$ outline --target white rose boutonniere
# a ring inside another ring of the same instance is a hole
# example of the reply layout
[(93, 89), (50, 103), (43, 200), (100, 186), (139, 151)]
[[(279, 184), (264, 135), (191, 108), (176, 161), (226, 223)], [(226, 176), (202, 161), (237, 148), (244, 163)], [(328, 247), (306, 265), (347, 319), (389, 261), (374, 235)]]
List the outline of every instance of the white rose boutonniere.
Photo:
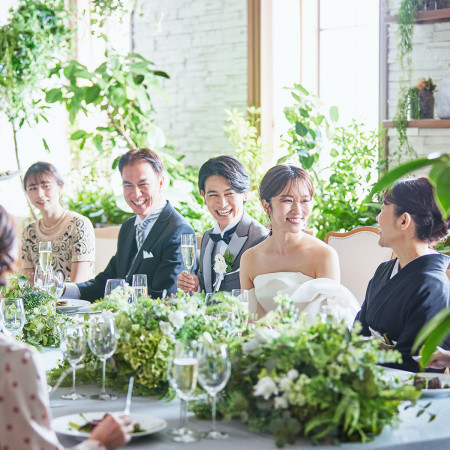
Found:
[(231, 269), (234, 262), (234, 256), (227, 249), (223, 255), (217, 254), (214, 259), (214, 264), (213, 268), (215, 273), (217, 274), (216, 281), (214, 285), (214, 292), (217, 292), (225, 276), (225, 274), (231, 272)]

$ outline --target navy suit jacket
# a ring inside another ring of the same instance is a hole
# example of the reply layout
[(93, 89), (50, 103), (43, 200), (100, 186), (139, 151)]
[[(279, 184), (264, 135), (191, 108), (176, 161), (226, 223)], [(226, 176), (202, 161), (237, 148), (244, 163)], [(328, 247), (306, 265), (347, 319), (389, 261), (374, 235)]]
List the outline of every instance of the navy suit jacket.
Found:
[[(124, 278), (131, 286), (133, 274), (147, 274), (148, 294), (153, 298), (161, 297), (164, 290), (170, 295), (177, 292), (177, 275), (185, 268), (181, 257), (181, 234), (196, 234), (189, 223), (168, 203), (156, 221), (139, 251), (137, 252), (135, 225), (135, 217), (128, 219), (122, 226), (119, 233), (117, 251), (108, 264), (105, 270), (89, 281), (77, 284), (80, 291), (80, 298), (92, 301), (103, 297), (106, 281), (113, 278)], [(197, 263), (193, 264), (195, 270)]]

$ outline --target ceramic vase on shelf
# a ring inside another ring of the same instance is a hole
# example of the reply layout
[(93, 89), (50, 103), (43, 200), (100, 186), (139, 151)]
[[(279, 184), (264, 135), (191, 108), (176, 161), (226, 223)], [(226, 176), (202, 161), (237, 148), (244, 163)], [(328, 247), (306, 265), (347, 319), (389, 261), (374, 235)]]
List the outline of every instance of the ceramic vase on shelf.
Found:
[(437, 102), (437, 116), (441, 119), (450, 119), (450, 73), (446, 74), (439, 84), (436, 98)]
[(430, 90), (425, 89), (419, 91), (419, 102), (420, 106), (419, 107), (420, 113), (419, 115), (420, 119), (433, 119), (434, 105), (434, 93)]

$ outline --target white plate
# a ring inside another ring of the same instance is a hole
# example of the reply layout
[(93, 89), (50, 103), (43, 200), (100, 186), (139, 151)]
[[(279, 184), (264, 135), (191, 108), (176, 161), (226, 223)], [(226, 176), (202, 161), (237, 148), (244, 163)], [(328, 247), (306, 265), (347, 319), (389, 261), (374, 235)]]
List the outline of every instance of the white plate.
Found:
[(82, 308), (87, 307), (88, 307), (92, 304), (89, 301), (76, 299), (61, 299), (61, 301), (65, 301), (66, 302), (65, 306), (58, 306), (56, 307), (56, 311), (60, 313), (71, 313), (76, 312)]
[[(106, 412), (89, 412), (91, 413), (75, 414), (66, 415), (55, 419), (52, 422), (53, 429), (58, 433), (74, 437), (82, 438), (86, 438), (91, 434), (84, 431), (80, 431), (69, 424), (72, 423), (82, 426), (88, 421), (103, 418)], [(140, 432), (132, 433), (132, 438), (153, 434), (166, 428), (167, 424), (165, 420), (141, 413), (131, 413), (130, 416), (131, 416), (133, 425), (137, 423), (139, 424), (141, 429), (146, 430)]]
[[(421, 389), (422, 397), (433, 397), (450, 396), (450, 387), (449, 388), (435, 389)], [(450, 386), (450, 379), (450, 375), (437, 373), (425, 372), (427, 373), (417, 373), (417, 376), (420, 377), (430, 379), (438, 377), (440, 380), (442, 386), (446, 385)]]

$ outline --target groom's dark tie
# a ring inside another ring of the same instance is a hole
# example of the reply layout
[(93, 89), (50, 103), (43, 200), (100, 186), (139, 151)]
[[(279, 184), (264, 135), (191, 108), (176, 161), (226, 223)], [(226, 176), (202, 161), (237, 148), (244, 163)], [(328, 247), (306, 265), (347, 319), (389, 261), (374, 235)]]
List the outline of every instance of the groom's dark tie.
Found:
[(231, 237), (234, 233), (236, 231), (237, 225), (232, 228), (226, 231), (223, 236), (219, 233), (211, 233), (210, 236), (211, 240), (216, 243), (222, 240), (228, 245), (231, 240)]

